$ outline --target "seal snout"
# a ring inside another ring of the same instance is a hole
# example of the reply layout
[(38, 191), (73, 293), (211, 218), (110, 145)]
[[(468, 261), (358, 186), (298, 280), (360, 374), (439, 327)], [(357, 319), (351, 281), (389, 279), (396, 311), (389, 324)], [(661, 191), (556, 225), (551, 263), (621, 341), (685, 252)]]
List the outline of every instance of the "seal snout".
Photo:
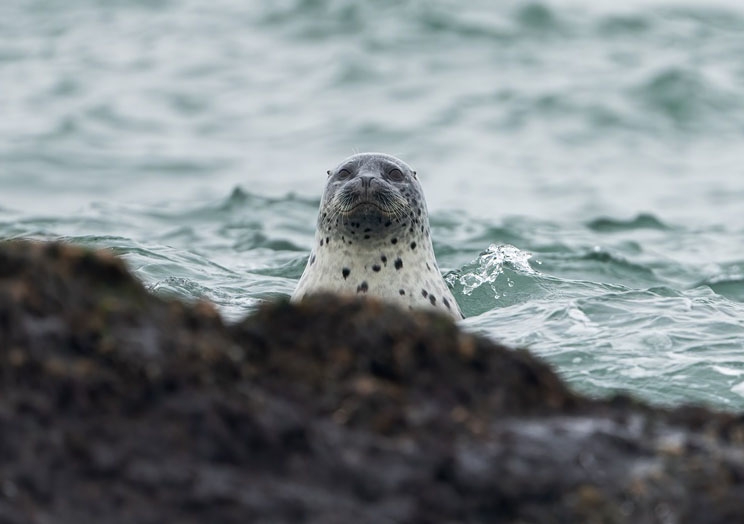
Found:
[(362, 174), (357, 178), (360, 192), (360, 201), (371, 203), (375, 203), (377, 197), (376, 193), (381, 190), (381, 181), (371, 174)]
[(354, 214), (358, 213), (390, 215), (399, 212), (398, 208), (405, 204), (404, 200), (392, 186), (378, 175), (365, 173), (357, 176), (347, 181), (337, 193), (337, 207), (342, 214)]

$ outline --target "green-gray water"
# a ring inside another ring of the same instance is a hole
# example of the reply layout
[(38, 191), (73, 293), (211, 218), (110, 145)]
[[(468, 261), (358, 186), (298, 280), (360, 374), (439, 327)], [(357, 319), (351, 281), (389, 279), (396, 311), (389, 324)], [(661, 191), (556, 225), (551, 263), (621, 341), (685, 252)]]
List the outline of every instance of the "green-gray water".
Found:
[(160, 293), (213, 299), (231, 319), (245, 315), (263, 299), (289, 295), (302, 271), (312, 243), (315, 217), (326, 170), (354, 151), (378, 150), (398, 155), (417, 168), (428, 198), (437, 255), (468, 318), (464, 325), (511, 344), (527, 346), (550, 361), (577, 389), (599, 395), (622, 389), (657, 403), (702, 402), (729, 409), (744, 409), (744, 25), (744, 10), (735, 2), (630, 2), (621, 7), (584, 0), (539, 3), (431, 0), (360, 2), (352, 0), (211, 1), (6, 0), (0, 4), (0, 237), (58, 238), (117, 251), (150, 288)]

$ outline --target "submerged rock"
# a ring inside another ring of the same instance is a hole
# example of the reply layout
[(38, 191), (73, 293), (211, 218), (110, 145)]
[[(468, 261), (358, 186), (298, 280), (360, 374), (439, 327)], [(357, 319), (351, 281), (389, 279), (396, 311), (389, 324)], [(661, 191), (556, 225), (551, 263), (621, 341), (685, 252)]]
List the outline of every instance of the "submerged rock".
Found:
[(0, 244), (0, 523), (171, 522), (270, 523), (281, 522), (342, 523), (502, 522), (507, 523), (726, 523), (744, 521), (744, 418), (695, 408), (655, 409), (623, 397), (598, 402), (572, 393), (549, 367), (524, 351), (512, 350), (463, 332), (446, 318), (423, 312), (411, 314), (380, 303), (322, 295), (296, 306), (283, 302), (267, 304), (241, 323), (226, 326), (212, 306), (164, 300), (149, 294), (114, 256), (56, 244), (9, 242)]

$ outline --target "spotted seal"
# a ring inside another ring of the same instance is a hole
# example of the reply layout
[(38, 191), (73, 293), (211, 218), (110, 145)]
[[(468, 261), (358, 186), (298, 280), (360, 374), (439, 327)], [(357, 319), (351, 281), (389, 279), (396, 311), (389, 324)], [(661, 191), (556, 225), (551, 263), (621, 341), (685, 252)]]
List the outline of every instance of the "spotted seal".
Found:
[(349, 157), (329, 172), (319, 212), (314, 247), (291, 301), (300, 301), (308, 294), (320, 292), (368, 295), (409, 307), (441, 311), (456, 319), (464, 318), (458, 305), (443, 279), (436, 262), (431, 240), (428, 214), (421, 186), (414, 171), (404, 162), (390, 155), (375, 153), (362, 153)]

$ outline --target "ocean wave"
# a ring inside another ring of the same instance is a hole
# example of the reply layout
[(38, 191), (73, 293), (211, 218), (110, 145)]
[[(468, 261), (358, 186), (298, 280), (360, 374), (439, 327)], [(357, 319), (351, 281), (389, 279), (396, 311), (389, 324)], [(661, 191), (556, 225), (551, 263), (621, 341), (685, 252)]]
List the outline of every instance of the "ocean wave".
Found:
[(614, 232), (631, 231), (641, 229), (667, 230), (669, 227), (656, 217), (650, 214), (640, 214), (630, 220), (625, 220), (603, 217), (595, 219), (586, 224), (588, 228), (598, 232), (610, 233)]
[(740, 302), (744, 302), (744, 276), (732, 277), (720, 277), (720, 276), (701, 281), (696, 285), (701, 286), (706, 286), (713, 290), (714, 292), (731, 300), (734, 300)]
[(637, 97), (646, 109), (679, 127), (698, 126), (704, 124), (700, 120), (720, 117), (725, 118), (734, 111), (741, 110), (743, 106), (739, 96), (735, 91), (729, 91), (719, 86), (701, 70), (682, 67), (665, 67), (655, 71), (639, 85), (630, 91), (633, 97)]

